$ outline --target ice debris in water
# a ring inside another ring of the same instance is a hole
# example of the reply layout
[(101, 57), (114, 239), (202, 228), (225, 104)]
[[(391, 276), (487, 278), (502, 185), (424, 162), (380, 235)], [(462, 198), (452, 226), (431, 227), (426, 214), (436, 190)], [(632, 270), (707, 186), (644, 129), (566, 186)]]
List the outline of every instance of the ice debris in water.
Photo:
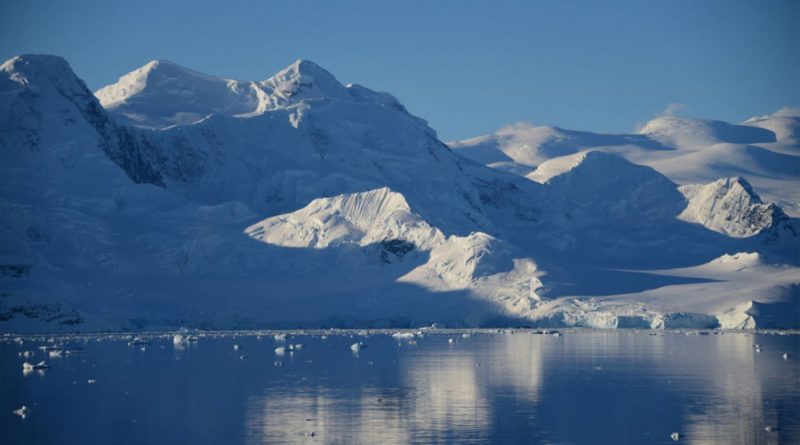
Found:
[(363, 349), (367, 348), (367, 344), (362, 342), (355, 342), (357, 343), (353, 343), (350, 348), (353, 352), (358, 352)]
[(790, 358), (790, 354), (788, 353), (784, 353), (782, 356), (784, 360), (788, 360)]
[(95, 379), (88, 379), (87, 382), (89, 384), (94, 384), (98, 381)]
[(282, 346), (280, 347), (278, 347), (274, 350), (275, 354), (280, 355), (284, 355), (286, 351), (286, 348)]
[(45, 361), (42, 361), (36, 364), (33, 364), (26, 362), (23, 363), (23, 371), (30, 371), (35, 370), (48, 369), (49, 367), (50, 366), (46, 365)]
[(233, 346), (233, 350), (239, 350), (240, 348), (241, 347), (237, 344), (234, 344)]
[(673, 441), (679, 441), (681, 437), (680, 433), (677, 432), (673, 432), (670, 436)]
[(34, 352), (32, 351), (23, 351), (25, 352), (21, 352), (19, 355), (23, 357), (28, 358), (32, 357), (34, 354)]
[(27, 415), (30, 411), (31, 410), (24, 405), (22, 407), (18, 409), (13, 411), (13, 413), (19, 416), (23, 419), (25, 419)]
[(767, 432), (773, 432), (777, 430), (777, 428), (775, 426), (769, 425), (764, 428), (764, 430)]
[(453, 338), (448, 338), (448, 343), (455, 343), (455, 339)]
[(182, 334), (178, 333), (173, 338), (173, 344), (176, 346), (181, 347), (185, 345), (187, 341), (185, 337)]
[(273, 337), (275, 341), (285, 341), (286, 337), (286, 335), (284, 334), (275, 334)]
[(415, 336), (415, 334), (411, 332), (398, 332), (398, 333), (391, 334), (393, 338), (399, 340), (404, 340), (413, 339)]

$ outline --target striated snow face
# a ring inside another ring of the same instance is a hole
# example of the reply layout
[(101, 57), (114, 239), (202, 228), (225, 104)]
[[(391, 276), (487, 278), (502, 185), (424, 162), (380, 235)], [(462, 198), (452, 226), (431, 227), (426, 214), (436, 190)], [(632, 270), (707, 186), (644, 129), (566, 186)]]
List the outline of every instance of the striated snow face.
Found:
[(367, 192), (316, 199), (302, 209), (288, 214), (272, 217), (246, 228), (247, 234), (261, 241), (272, 244), (290, 247), (303, 247), (321, 249), (340, 244), (353, 244), (361, 246), (382, 242), (401, 241), (413, 244), (414, 247), (427, 250), (443, 241), (444, 237), (442, 233), (432, 227), (411, 211), (410, 207), (403, 196), (385, 187)]
[(698, 223), (710, 229), (733, 237), (742, 238), (754, 236), (788, 219), (775, 204), (764, 204), (747, 181), (739, 177), (721, 179), (710, 184), (681, 186), (679, 189), (689, 201), (686, 209), (678, 216), (681, 220)]

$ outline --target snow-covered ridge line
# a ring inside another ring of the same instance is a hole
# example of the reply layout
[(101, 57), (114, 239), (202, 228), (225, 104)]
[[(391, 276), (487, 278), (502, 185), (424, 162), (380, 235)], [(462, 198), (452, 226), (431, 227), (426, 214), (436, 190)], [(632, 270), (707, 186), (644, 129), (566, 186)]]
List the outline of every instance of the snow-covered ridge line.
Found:
[[(757, 198), (765, 184), (780, 192), (792, 177), (793, 144), (779, 137), (776, 142), (732, 142), (713, 137), (713, 145), (669, 147), (645, 135), (603, 136), (548, 127), (540, 133), (546, 145), (523, 163), (490, 168), (467, 160), (447, 148), (429, 126), (388, 96), (355, 85), (343, 86), (328, 72), (309, 62), (297, 62), (264, 82), (223, 81), (162, 62), (148, 68), (142, 87), (114, 106), (133, 117), (105, 110), (61, 58), (24, 55), (2, 65), (0, 83), (0, 331), (161, 330), (184, 326), (207, 329), (448, 326), (739, 327), (795, 327), (800, 320), (776, 316), (800, 309), (800, 261), (794, 220)], [(699, 186), (685, 196), (661, 168), (703, 158), (713, 179), (693, 182), (704, 185), (723, 177), (745, 176), (746, 180), (730, 180), (721, 187)], [(505, 171), (514, 168), (517, 174), (539, 170), (543, 184)], [(759, 168), (760, 183), (737, 171), (737, 167)], [(156, 131), (133, 128), (134, 120), (158, 123)], [(677, 218), (691, 204), (694, 221)], [(546, 163), (567, 165), (545, 176)]]
[(268, 111), (296, 106), (307, 101), (330, 100), (369, 102), (404, 109), (395, 98), (386, 93), (377, 93), (355, 84), (342, 85), (332, 74), (313, 62), (306, 60), (298, 60), (268, 79), (261, 81), (245, 81), (215, 77), (182, 67), (172, 62), (161, 60), (154, 60), (123, 76), (115, 83), (99, 89), (95, 94), (105, 108), (120, 120), (138, 127), (153, 129), (165, 129), (180, 125), (190, 125), (214, 115), (236, 116), (244, 118), (262, 114)]

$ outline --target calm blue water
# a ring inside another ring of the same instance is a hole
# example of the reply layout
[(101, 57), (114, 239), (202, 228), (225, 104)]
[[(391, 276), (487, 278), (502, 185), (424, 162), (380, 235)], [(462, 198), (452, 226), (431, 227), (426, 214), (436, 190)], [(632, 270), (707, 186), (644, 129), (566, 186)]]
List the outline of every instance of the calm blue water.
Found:
[[(800, 335), (733, 334), (689, 335), (680, 332), (566, 331), (559, 337), (519, 331), (512, 334), (483, 332), (463, 339), (460, 332), (427, 334), (413, 345), (385, 334), (349, 335), (293, 334), (283, 343), (266, 334), (206, 335), (184, 348), (174, 348), (171, 336), (154, 337), (144, 350), (119, 337), (85, 337), (25, 338), (21, 345), (10, 338), (0, 341), (0, 444), (265, 444), (282, 443), (329, 444), (459, 443), (627, 444), (672, 443), (671, 432), (681, 432), (680, 444), (800, 444)], [(46, 358), (38, 347), (55, 344), (82, 349), (58, 358)], [(44, 359), (52, 368), (23, 375), (22, 361), (37, 362)], [(303, 350), (277, 357), (275, 347), (303, 343)], [(31, 409), (25, 420), (11, 412), (23, 404)], [(355, 355), (349, 346), (359, 340), (369, 346)], [(18, 355), (24, 350), (36, 351), (28, 360)], [(778, 428), (773, 432), (764, 431), (767, 425)]]

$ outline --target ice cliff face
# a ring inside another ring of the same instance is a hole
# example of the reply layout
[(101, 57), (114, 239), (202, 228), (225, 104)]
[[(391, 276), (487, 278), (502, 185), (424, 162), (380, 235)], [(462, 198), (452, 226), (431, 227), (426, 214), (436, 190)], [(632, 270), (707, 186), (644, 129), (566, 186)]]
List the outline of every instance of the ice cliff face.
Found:
[[(779, 193), (792, 172), (768, 173), (794, 155), (787, 129), (773, 142), (755, 142), (773, 130), (713, 130), (722, 124), (703, 124), (716, 132), (709, 151), (693, 146), (676, 150), (649, 135), (597, 135), (548, 127), (510, 129), (508, 135), (487, 139), (477, 153), (496, 164), (489, 168), (459, 155), (472, 145), (450, 150), (424, 120), (410, 114), (393, 96), (353, 84), (345, 85), (318, 65), (300, 60), (265, 81), (235, 81), (201, 74), (168, 62), (152, 62), (92, 95), (62, 59), (50, 56), (20, 56), (0, 67), (0, 330), (164, 329), (185, 326), (212, 328), (352, 326), (411, 326), (436, 322), (451, 326), (506, 325), (576, 325), (602, 327), (758, 326), (775, 305), (796, 305), (798, 274), (794, 221), (773, 204), (763, 204), (744, 179), (680, 188), (657, 167), (667, 153), (680, 152), (695, 159), (722, 149), (759, 157), (764, 149), (782, 159), (758, 164)], [(735, 281), (746, 269), (709, 266), (708, 260), (737, 252), (752, 252), (760, 257), (744, 282)], [(688, 290), (703, 296), (691, 301), (681, 298)], [(730, 164), (714, 164), (719, 171), (731, 171)]]

